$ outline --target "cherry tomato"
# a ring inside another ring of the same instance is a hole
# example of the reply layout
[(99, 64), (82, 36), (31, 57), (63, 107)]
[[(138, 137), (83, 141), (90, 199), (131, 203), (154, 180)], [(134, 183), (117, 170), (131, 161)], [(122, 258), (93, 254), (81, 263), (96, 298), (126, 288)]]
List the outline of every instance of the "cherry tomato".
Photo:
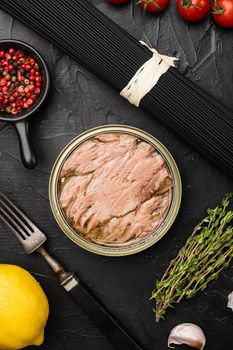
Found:
[(112, 4), (123, 4), (129, 2), (129, 0), (108, 0), (106, 1)]
[(205, 18), (208, 13), (210, 10), (210, 0), (179, 0), (177, 1), (178, 11), (183, 18), (188, 21), (192, 22), (196, 22), (200, 21)]
[(139, 0), (137, 3), (140, 7), (144, 9), (145, 11), (153, 13), (158, 13), (162, 12), (167, 8), (169, 4), (169, 0)]
[(228, 28), (232, 28), (233, 26), (233, 0), (215, 0), (213, 5), (212, 7), (213, 13), (213, 17), (216, 23), (223, 27)]

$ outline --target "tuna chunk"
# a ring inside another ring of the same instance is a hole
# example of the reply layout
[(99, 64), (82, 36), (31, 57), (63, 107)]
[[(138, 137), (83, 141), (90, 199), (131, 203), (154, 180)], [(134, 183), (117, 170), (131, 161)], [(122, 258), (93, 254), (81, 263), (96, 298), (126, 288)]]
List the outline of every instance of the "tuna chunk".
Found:
[(94, 171), (102, 165), (115, 157), (121, 157), (131, 149), (135, 146), (136, 140), (134, 137), (118, 134), (103, 134), (95, 138), (94, 138), (82, 144), (76, 149), (65, 163), (61, 172), (61, 177), (69, 176), (73, 174), (79, 175), (83, 175)]
[(113, 133), (115, 134), (102, 134), (83, 143), (72, 153), (63, 166), (60, 177), (60, 204), (70, 224), (87, 239), (93, 242), (104, 245), (117, 246), (134, 244), (146, 238), (159, 227), (165, 217), (170, 205), (172, 189), (172, 179), (166, 163), (160, 154), (149, 144), (129, 135)]

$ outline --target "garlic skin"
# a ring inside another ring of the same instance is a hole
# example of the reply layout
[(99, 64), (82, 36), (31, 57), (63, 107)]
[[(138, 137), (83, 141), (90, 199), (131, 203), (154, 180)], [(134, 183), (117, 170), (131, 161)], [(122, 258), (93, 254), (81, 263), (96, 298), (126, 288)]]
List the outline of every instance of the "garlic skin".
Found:
[(168, 347), (173, 349), (175, 348), (170, 345), (172, 344), (176, 344), (178, 345), (185, 344), (196, 349), (203, 350), (206, 343), (206, 339), (204, 333), (200, 327), (192, 323), (183, 323), (173, 328), (169, 336), (168, 341)]
[(228, 302), (227, 307), (232, 309), (233, 312), (233, 291), (232, 293), (228, 295)]

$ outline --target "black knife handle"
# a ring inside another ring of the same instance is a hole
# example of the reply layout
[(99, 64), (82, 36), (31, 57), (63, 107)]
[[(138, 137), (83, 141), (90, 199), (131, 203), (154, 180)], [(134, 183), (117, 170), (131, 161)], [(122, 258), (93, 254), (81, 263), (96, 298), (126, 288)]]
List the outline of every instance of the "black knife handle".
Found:
[(107, 311), (91, 294), (80, 282), (76, 277), (73, 277), (71, 283), (71, 288), (67, 288), (66, 285), (63, 286), (66, 290), (73, 298), (77, 302), (81, 308), (112, 343), (116, 349), (123, 350), (143, 350), (126, 332)]

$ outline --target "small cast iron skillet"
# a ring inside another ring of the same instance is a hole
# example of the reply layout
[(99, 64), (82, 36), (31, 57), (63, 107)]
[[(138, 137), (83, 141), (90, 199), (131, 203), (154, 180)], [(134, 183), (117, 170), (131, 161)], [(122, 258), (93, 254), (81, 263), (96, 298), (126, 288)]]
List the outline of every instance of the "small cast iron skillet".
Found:
[(7, 122), (11, 123), (14, 126), (18, 136), (19, 141), (20, 151), (22, 162), (26, 168), (30, 169), (34, 168), (37, 164), (37, 159), (34, 150), (30, 135), (28, 122), (34, 113), (41, 105), (44, 101), (48, 93), (50, 82), (49, 72), (46, 64), (44, 60), (38, 52), (34, 48), (27, 44), (23, 42), (17, 40), (9, 39), (5, 40), (0, 40), (0, 50), (6, 50), (11, 47), (17, 50), (21, 50), (27, 54), (34, 58), (40, 67), (41, 74), (42, 80), (41, 92), (37, 100), (33, 105), (16, 116), (12, 116), (9, 114), (4, 112), (0, 112), (0, 121)]

